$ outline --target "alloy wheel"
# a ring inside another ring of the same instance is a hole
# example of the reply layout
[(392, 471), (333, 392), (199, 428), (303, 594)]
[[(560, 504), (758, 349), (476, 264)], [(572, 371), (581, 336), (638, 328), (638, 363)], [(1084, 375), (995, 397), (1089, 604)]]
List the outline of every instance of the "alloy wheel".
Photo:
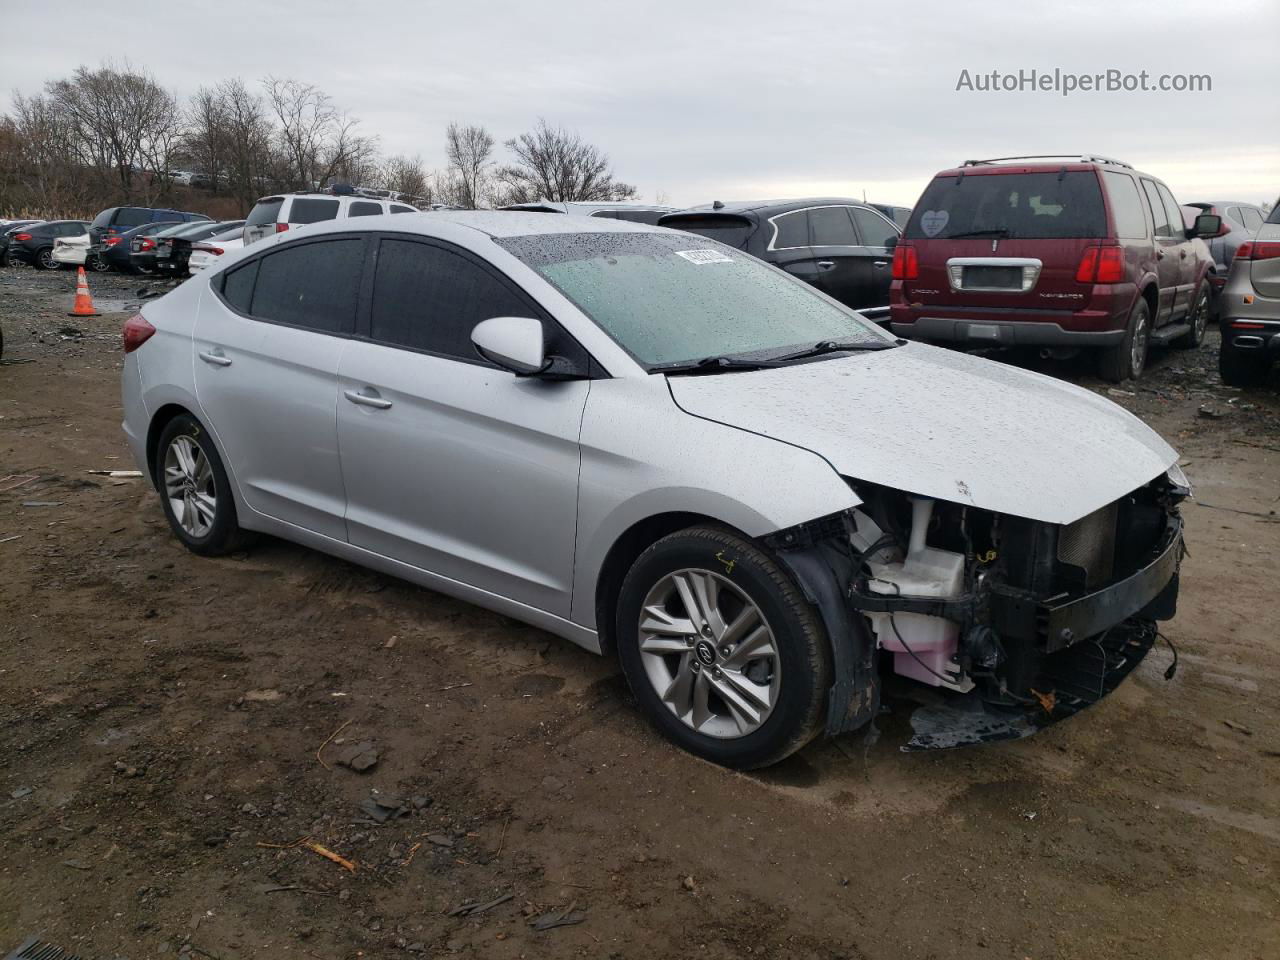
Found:
[(39, 265), (42, 269), (49, 270), (57, 269), (58, 263), (53, 258), (52, 249), (41, 249), (38, 254)]
[(738, 738), (754, 732), (766, 721), (776, 705), (781, 685), (781, 661), (773, 632), (760, 609), (742, 589), (720, 575), (704, 569), (681, 569), (665, 576), (648, 592), (641, 609), (638, 633), (642, 665), (649, 680), (664, 705), (687, 726), (704, 735), (723, 739)]
[(204, 538), (211, 530), (217, 513), (217, 494), (213, 471), (208, 458), (195, 440), (188, 436), (181, 435), (174, 438), (166, 451), (164, 465), (164, 488), (174, 517), (185, 532), (194, 538)]
[(1145, 311), (1139, 311), (1135, 320), (1135, 327), (1132, 338), (1130, 359), (1132, 375), (1135, 379), (1140, 376), (1144, 370), (1148, 349), (1148, 323)]

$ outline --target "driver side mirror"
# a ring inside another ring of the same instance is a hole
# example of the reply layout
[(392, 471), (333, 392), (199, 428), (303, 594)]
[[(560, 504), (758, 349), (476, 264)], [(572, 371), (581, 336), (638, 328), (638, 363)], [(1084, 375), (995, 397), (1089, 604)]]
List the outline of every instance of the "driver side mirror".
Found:
[(498, 317), (485, 320), (476, 325), (471, 334), (472, 343), (483, 358), (520, 376), (527, 376), (539, 373), (547, 367), (547, 359), (545, 355), (543, 326), (539, 320), (527, 317)]
[(1222, 220), (1220, 216), (1212, 214), (1201, 214), (1196, 217), (1191, 233), (1192, 237), (1209, 238), (1218, 236), (1221, 232)]

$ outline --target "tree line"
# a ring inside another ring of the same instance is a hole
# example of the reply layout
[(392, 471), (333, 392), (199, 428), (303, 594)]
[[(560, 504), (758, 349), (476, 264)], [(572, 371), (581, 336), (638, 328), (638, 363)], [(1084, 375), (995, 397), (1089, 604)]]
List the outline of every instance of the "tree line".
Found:
[[(60, 217), (91, 216), (99, 209), (120, 204), (194, 207), (215, 215), (244, 214), (263, 193), (320, 188), (334, 182), (394, 191), (423, 204), (441, 203), (468, 209), (545, 199), (561, 201), (626, 200), (638, 195), (635, 187), (615, 179), (607, 154), (575, 133), (539, 118), (534, 128), (502, 142), (507, 156), (500, 156), (494, 136), (481, 125), (450, 123), (445, 132), (445, 168), (429, 171), (419, 155), (382, 155), (378, 136), (369, 134), (319, 86), (273, 75), (251, 84), (234, 77), (200, 88), (183, 102), (145, 70), (128, 65), (106, 64), (97, 68), (79, 67), (70, 77), (47, 82), (40, 93), (15, 93), (12, 111), (0, 115), (0, 212)], [(174, 170), (190, 170), (203, 175), (199, 194), (175, 183)]]

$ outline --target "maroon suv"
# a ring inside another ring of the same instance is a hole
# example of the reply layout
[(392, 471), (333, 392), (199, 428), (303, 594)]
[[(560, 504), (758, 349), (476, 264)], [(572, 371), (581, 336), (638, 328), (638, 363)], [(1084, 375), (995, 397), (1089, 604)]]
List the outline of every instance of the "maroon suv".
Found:
[(1029, 345), (1056, 352), (1084, 347), (1098, 350), (1101, 376), (1115, 382), (1141, 375), (1151, 341), (1192, 348), (1201, 342), (1207, 321), (1210, 289), (1206, 276), (1213, 262), (1201, 237), (1217, 234), (1221, 218), (1204, 214), (1187, 230), (1179, 204), (1164, 183), (1123, 163), (1099, 157), (1018, 157), (967, 162), (937, 175), (918, 200), (894, 256), (890, 323), (895, 334), (922, 340), (977, 345)]

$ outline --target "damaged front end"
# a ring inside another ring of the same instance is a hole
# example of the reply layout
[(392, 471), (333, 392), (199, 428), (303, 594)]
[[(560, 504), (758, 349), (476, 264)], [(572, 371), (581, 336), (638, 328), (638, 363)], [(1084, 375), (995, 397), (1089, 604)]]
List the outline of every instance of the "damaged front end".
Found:
[(1178, 468), (1069, 524), (1047, 523), (908, 494), (872, 484), (850, 481), (863, 503), (851, 510), (785, 530), (767, 538), (820, 611), (832, 641), (836, 678), (829, 697), (827, 734), (856, 730), (879, 712), (881, 668), (886, 657), (895, 673), (935, 688), (940, 694), (912, 714), (913, 736), (904, 749), (937, 749), (1023, 737), (1076, 713), (1110, 693), (1146, 655), (1157, 637), (1156, 622), (1175, 615), (1180, 560), (1184, 553), (1179, 503), (1190, 491)]

